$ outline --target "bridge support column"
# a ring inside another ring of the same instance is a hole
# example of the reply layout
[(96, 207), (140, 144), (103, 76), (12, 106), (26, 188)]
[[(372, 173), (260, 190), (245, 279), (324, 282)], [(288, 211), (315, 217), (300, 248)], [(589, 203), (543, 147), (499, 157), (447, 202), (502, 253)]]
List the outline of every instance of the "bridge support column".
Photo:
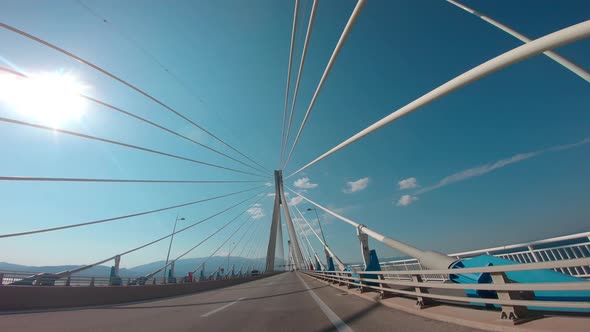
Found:
[[(368, 235), (362, 232), (362, 228), (366, 226), (360, 224), (357, 228), (357, 236), (359, 240), (364, 266), (363, 271), (381, 271), (380, 264), (375, 250), (370, 250), (368, 242)], [(360, 274), (361, 278), (366, 279), (373, 279), (384, 280), (384, 277), (381, 275), (376, 275), (372, 274), (364, 275)], [(388, 285), (384, 283), (375, 283), (360, 281), (360, 284), (365, 285), (378, 286), (384, 288), (388, 288)], [(383, 299), (391, 296), (391, 293), (387, 292), (383, 290), (379, 290), (380, 296)], [(361, 292), (371, 291), (372, 289), (368, 287), (361, 287)]]

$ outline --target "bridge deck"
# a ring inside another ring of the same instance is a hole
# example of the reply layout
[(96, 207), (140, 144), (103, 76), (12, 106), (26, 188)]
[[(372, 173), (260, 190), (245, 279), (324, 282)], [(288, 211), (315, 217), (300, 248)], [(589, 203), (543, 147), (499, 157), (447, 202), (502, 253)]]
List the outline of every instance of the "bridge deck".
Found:
[(230, 287), (192, 295), (140, 303), (90, 308), (0, 315), (0, 331), (31, 331), (35, 330), (50, 331), (189, 331), (201, 330), (214, 331), (327, 331), (335, 330), (347, 331), (347, 327), (352, 330), (365, 331), (473, 331), (471, 329), (414, 316), (385, 307), (356, 296), (344, 295), (342, 291), (326, 285), (302, 274), (292, 273), (284, 273), (278, 275)]

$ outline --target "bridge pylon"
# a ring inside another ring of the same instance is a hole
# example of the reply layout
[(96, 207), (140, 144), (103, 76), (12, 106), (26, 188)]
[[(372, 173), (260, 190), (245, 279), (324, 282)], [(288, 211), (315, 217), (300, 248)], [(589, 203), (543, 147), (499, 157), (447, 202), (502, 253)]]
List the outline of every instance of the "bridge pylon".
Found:
[(285, 217), (285, 222), (289, 239), (289, 248), (293, 257), (294, 263), (296, 269), (304, 269), (304, 260), (296, 234), (296, 233), (284, 192), (283, 185), (282, 170), (277, 170), (274, 172), (275, 182), (275, 198), (273, 208), (272, 220), (266, 259), (266, 264), (265, 268), (266, 272), (271, 272), (275, 270), (274, 265), (278, 246), (279, 253), (278, 257), (283, 259), (282, 233), (281, 206)]

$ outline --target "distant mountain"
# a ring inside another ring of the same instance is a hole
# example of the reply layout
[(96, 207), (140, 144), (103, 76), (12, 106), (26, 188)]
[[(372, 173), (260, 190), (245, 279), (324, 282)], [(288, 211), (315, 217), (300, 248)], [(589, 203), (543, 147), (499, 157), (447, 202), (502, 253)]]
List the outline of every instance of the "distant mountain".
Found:
[[(35, 266), (28, 266), (15, 264), (4, 262), (0, 262), (0, 271), (37, 272), (42, 272), (55, 273), (68, 270), (72, 270), (81, 267), (82, 265)], [(159, 269), (166, 263), (163, 261), (157, 261), (129, 268), (121, 268), (120, 273), (121, 277), (134, 277), (146, 275)], [(208, 258), (203, 257), (191, 258), (178, 260), (175, 265), (175, 272), (176, 276), (182, 276), (193, 270)], [(235, 264), (236, 274), (243, 265), (243, 272), (252, 264), (258, 264), (259, 269), (262, 269), (265, 263), (265, 258), (258, 258), (254, 259), (241, 257), (230, 257), (230, 267)], [(214, 256), (207, 261), (205, 268), (205, 274), (211, 274), (220, 266), (227, 269), (227, 256)], [(110, 266), (97, 266), (81, 272), (78, 275), (91, 276), (109, 276), (110, 272)], [(384, 262), (409, 258), (407, 257), (391, 257), (387, 258), (379, 258), (380, 262)], [(361, 264), (363, 262), (351, 262), (350, 265)]]
[[(82, 265), (35, 266), (28, 266), (15, 264), (4, 262), (0, 262), (0, 271), (39, 272), (55, 273), (67, 270), (72, 270), (81, 267)], [(166, 263), (163, 261), (157, 261), (130, 268), (121, 268), (120, 273), (121, 277), (132, 277), (146, 275), (159, 269)], [(208, 258), (203, 257), (191, 258), (178, 260), (175, 265), (175, 274), (178, 276), (185, 275), (194, 269)], [(266, 258), (258, 258), (254, 259), (239, 257), (231, 257), (229, 261), (230, 266), (235, 265), (236, 274), (243, 265), (243, 272), (252, 264), (258, 264), (259, 267), (264, 264)], [(209, 274), (216, 270), (219, 265), (226, 270), (228, 261), (226, 256), (214, 256), (208, 260), (205, 266), (205, 273)], [(108, 276), (110, 273), (110, 266), (97, 266), (81, 272), (78, 275), (95, 276)]]

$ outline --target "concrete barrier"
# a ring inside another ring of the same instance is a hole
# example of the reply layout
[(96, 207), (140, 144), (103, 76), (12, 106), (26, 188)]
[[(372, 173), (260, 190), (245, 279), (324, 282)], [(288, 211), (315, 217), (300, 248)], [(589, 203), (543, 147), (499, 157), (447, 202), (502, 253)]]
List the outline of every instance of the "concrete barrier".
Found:
[(270, 273), (251, 277), (177, 284), (109, 287), (105, 286), (90, 287), (88, 286), (72, 287), (62, 286), (0, 286), (0, 310), (5, 311), (60, 308), (115, 304), (156, 299), (201, 292), (235, 285), (268, 277), (279, 273)]

